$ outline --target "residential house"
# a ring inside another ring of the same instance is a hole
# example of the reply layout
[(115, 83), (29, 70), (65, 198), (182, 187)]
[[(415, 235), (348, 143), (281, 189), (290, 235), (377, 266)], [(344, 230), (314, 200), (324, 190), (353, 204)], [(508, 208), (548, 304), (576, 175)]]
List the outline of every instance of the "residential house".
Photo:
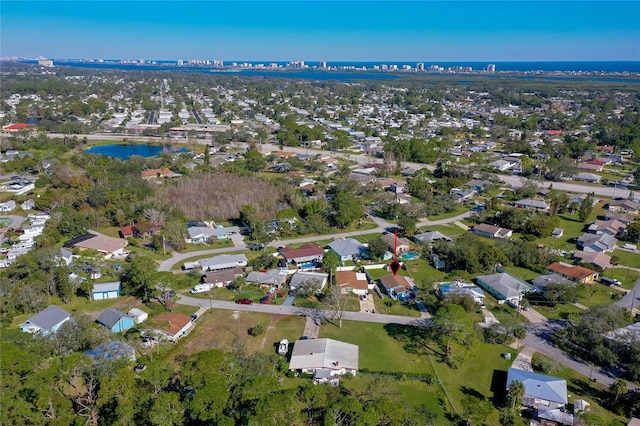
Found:
[(155, 327), (154, 331), (162, 336), (171, 342), (175, 342), (182, 337), (187, 335), (192, 329), (194, 325), (192, 318), (182, 313), (170, 312), (166, 312), (154, 317), (153, 320)]
[(587, 162), (583, 162), (578, 164), (577, 167), (578, 169), (591, 171), (594, 172), (602, 172), (604, 165), (598, 162), (599, 163), (594, 163), (591, 161)]
[(207, 227), (200, 227), (194, 226), (187, 229), (189, 237), (185, 239), (187, 243), (205, 243), (212, 239), (226, 239), (230, 238), (231, 234), (236, 234), (240, 232), (239, 228), (235, 226), (231, 227), (223, 227), (221, 226), (213, 228)]
[(451, 283), (444, 283), (439, 286), (438, 290), (438, 294), (443, 298), (449, 297), (453, 295), (462, 296), (470, 296), (475, 302), (481, 306), (484, 306), (485, 295), (482, 290), (482, 289), (470, 283), (456, 282)]
[(451, 241), (451, 238), (443, 234), (438, 231), (426, 231), (426, 232), (419, 234), (414, 235), (413, 238), (416, 242), (429, 245), (433, 244), (434, 241)]
[(162, 169), (156, 169), (146, 170), (142, 171), (141, 175), (144, 180), (149, 180), (163, 178), (177, 178), (183, 175), (174, 172), (167, 168)]
[(16, 207), (16, 203), (14, 200), (10, 200), (5, 202), (0, 203), (0, 212), (9, 212), (13, 211)]
[(137, 233), (137, 231), (135, 225), (131, 225), (127, 226), (124, 226), (119, 229), (119, 234), (121, 238), (125, 239), (134, 237)]
[(620, 328), (614, 330), (606, 333), (605, 336), (609, 340), (617, 342), (628, 345), (632, 345), (636, 342), (640, 341), (640, 322), (636, 322), (636, 323)]
[(359, 295), (366, 295), (370, 289), (374, 288), (374, 284), (369, 282), (365, 273), (361, 273), (353, 271), (339, 271), (335, 273), (335, 281), (342, 294), (353, 293)]
[(247, 265), (248, 260), (245, 254), (222, 254), (214, 257), (200, 260), (199, 263), (200, 266), (204, 272), (211, 271), (217, 271), (227, 269), (232, 269), (238, 267), (243, 267)]
[(583, 265), (593, 265), (601, 270), (605, 270), (610, 266), (612, 257), (602, 252), (591, 252), (577, 251), (573, 253), (573, 258)]
[(612, 200), (609, 204), (608, 209), (610, 212), (625, 213), (633, 216), (637, 216), (640, 211), (640, 203), (626, 199), (621, 200)]
[(19, 326), (21, 331), (34, 334), (47, 335), (55, 333), (60, 327), (63, 324), (72, 317), (69, 313), (55, 305), (51, 305), (30, 318)]
[(502, 239), (511, 237), (513, 231), (509, 229), (505, 228), (497, 227), (492, 225), (486, 224), (479, 224), (472, 227), (470, 227), (470, 231), (474, 233), (485, 237), (494, 238), (500, 238)]
[(614, 219), (609, 219), (605, 220), (597, 220), (590, 224), (587, 230), (590, 233), (597, 234), (601, 234), (605, 233), (614, 236), (621, 234), (626, 230), (627, 224), (621, 221)]
[(504, 172), (508, 170), (512, 169), (520, 163), (516, 161), (509, 161), (505, 159), (499, 159), (488, 164), (487, 166), (494, 169), (499, 172)]
[(526, 199), (522, 199), (514, 203), (515, 207), (545, 212), (549, 210), (549, 206), (544, 200)]
[(262, 286), (266, 286), (278, 288), (286, 281), (287, 277), (286, 273), (282, 274), (279, 270), (273, 270), (265, 272), (255, 271), (250, 272), (245, 279), (247, 283), (257, 284)]
[(294, 343), (293, 349), (290, 360), (289, 370), (299, 371), (316, 376), (320, 376), (324, 375), (335, 376), (343, 375), (348, 373), (354, 375), (356, 374), (359, 367), (359, 347), (353, 344), (342, 342), (336, 340), (323, 338), (324, 339), (313, 339), (299, 340)]
[(471, 198), (476, 195), (476, 191), (473, 191), (475, 190), (469, 188), (465, 189), (455, 188), (450, 189), (450, 194), (455, 196), (456, 197), (456, 201), (461, 203), (462, 202)]
[(399, 255), (410, 251), (409, 239), (401, 237), (397, 237), (395, 233), (388, 233), (382, 236), (382, 240), (386, 243), (389, 251), (393, 253), (395, 247), (395, 254)]
[(444, 269), (446, 265), (446, 263), (442, 260), (441, 260), (437, 254), (433, 253), (432, 253), (430, 257), (432, 263), (434, 268), (439, 269)]
[(507, 377), (507, 390), (513, 381), (517, 381), (522, 382), (525, 390), (522, 403), (526, 406), (533, 407), (539, 407), (560, 408), (565, 406), (568, 402), (566, 381), (555, 377), (509, 367)]
[(366, 249), (360, 242), (354, 239), (349, 238), (335, 240), (329, 244), (329, 248), (337, 254), (342, 261), (356, 261), (362, 257)]
[(548, 274), (546, 275), (541, 275), (532, 280), (532, 284), (540, 291), (544, 291), (548, 285), (553, 284), (558, 284), (570, 286), (574, 286), (576, 283), (568, 279), (563, 276), (556, 274)]
[(133, 318), (135, 323), (139, 324), (145, 321), (148, 317), (148, 313), (138, 308), (133, 308), (128, 311), (128, 315)]
[(280, 254), (286, 259), (287, 263), (292, 263), (298, 265), (303, 265), (317, 263), (322, 261), (324, 254), (324, 249), (316, 244), (310, 243), (306, 243), (298, 248), (284, 247), (280, 249)]
[(100, 283), (94, 284), (91, 293), (91, 300), (99, 300), (114, 299), (120, 297), (121, 287), (121, 281), (113, 281), (115, 282)]
[(498, 300), (498, 303), (502, 303), (506, 302), (514, 306), (519, 306), (523, 296), (528, 293), (536, 291), (535, 288), (521, 280), (505, 272), (488, 275), (480, 276), (477, 277), (477, 284), (490, 293)]
[(583, 251), (588, 252), (610, 252), (614, 250), (618, 241), (616, 238), (611, 235), (605, 233), (601, 234), (595, 234), (585, 233), (577, 239), (577, 245), (582, 248)]
[(125, 331), (135, 325), (135, 319), (127, 314), (116, 309), (111, 308), (107, 308), (97, 318), (96, 322), (105, 327), (109, 329), (115, 333)]
[(380, 285), (383, 291), (395, 300), (405, 300), (414, 299), (417, 288), (413, 282), (412, 278), (399, 275), (394, 276), (390, 274), (379, 279)]
[(23, 211), (30, 210), (34, 209), (35, 205), (35, 201), (33, 199), (29, 199), (27, 200), (21, 204), (21, 208)]
[(66, 266), (70, 266), (73, 261), (73, 253), (70, 251), (64, 248), (60, 248), (54, 258), (55, 261), (59, 263), (63, 261)]
[(219, 270), (207, 273), (203, 275), (201, 280), (202, 284), (208, 284), (214, 287), (220, 288), (232, 285), (236, 278), (243, 275), (243, 272), (240, 268), (236, 267), (235, 268), (229, 269)]
[(124, 239), (116, 238), (100, 235), (87, 234), (68, 241), (64, 243), (64, 247), (77, 247), (81, 249), (90, 249), (98, 251), (107, 259), (116, 256), (124, 255), (125, 253), (124, 249), (128, 245), (128, 241)]
[(328, 274), (326, 273), (306, 271), (297, 271), (291, 278), (289, 285), (290, 289), (294, 291), (299, 288), (304, 287), (312, 282), (318, 285), (318, 292), (323, 290), (327, 282), (328, 278)]
[(590, 269), (575, 265), (571, 265), (563, 262), (555, 262), (548, 266), (548, 270), (552, 273), (555, 273), (579, 283), (588, 283), (595, 282), (599, 277), (599, 273)]
[(584, 172), (580, 172), (582, 173), (578, 173), (573, 176), (573, 180), (580, 181), (595, 183), (599, 183), (601, 179), (601, 176), (590, 173)]

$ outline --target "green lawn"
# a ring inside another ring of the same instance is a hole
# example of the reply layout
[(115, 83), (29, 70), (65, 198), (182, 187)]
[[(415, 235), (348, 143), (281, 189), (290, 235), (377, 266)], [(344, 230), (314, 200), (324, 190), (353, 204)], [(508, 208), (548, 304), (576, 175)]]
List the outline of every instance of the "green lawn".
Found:
[(463, 229), (453, 224), (445, 224), (441, 225), (430, 225), (415, 232), (420, 233), (428, 231), (436, 231), (440, 232), (445, 235), (451, 237), (463, 234), (467, 232)]
[(527, 281), (533, 279), (537, 277), (542, 274), (538, 273), (525, 268), (518, 267), (512, 266), (505, 266), (502, 268), (512, 275), (523, 280)]
[(454, 211), (449, 213), (444, 213), (439, 215), (429, 216), (427, 218), (432, 221), (446, 219), (454, 217), (469, 211), (469, 209), (461, 205)]
[(408, 303), (393, 300), (389, 297), (385, 297), (384, 300), (380, 299), (377, 295), (373, 295), (375, 306), (375, 312), (382, 314), (399, 315), (403, 316), (420, 317), (420, 313), (415, 303), (411, 302), (406, 302)]
[(624, 250), (615, 250), (609, 255), (614, 256), (619, 258), (619, 264), (621, 265), (633, 267), (637, 268), (640, 267), (640, 254)]
[(211, 242), (195, 244), (190, 243), (186, 244), (186, 249), (181, 251), (181, 253), (186, 253), (204, 250), (222, 248), (233, 247), (234, 245), (231, 239), (221, 239), (219, 240), (214, 240)]
[(416, 354), (409, 353), (404, 350), (402, 344), (390, 335), (385, 324), (350, 321), (344, 320), (342, 329), (330, 323), (320, 328), (319, 338), (329, 338), (359, 345), (359, 367), (373, 371), (386, 372), (434, 373), (426, 357)]

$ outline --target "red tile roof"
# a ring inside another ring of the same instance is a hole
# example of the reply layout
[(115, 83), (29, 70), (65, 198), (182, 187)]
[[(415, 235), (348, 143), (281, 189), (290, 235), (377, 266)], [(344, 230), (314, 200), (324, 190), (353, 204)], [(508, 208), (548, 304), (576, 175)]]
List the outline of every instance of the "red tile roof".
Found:
[(32, 126), (26, 123), (21, 123), (23, 122), (19, 123), (14, 123), (9, 125), (3, 126), (3, 130), (10, 130), (8, 131), (15, 130), (19, 130), (27, 128)]

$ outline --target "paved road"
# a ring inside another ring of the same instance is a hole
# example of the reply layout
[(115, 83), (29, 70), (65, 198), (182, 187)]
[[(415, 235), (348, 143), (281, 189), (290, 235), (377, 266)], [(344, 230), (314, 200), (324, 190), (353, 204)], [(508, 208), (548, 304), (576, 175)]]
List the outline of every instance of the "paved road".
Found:
[[(554, 189), (577, 193), (588, 193), (592, 192), (597, 195), (608, 197), (618, 197), (627, 198), (630, 192), (628, 189), (600, 186), (595, 186), (576, 183), (556, 182), (551, 182), (545, 181), (539, 183), (539, 187), (547, 188), (552, 184)], [(503, 181), (517, 187), (522, 185), (522, 179), (520, 176), (508, 175), (495, 175)]]
[[(619, 377), (620, 372), (614, 371), (607, 371), (596, 366), (591, 365), (568, 354), (562, 350), (554, 346), (551, 341), (551, 337), (554, 332), (566, 325), (566, 321), (548, 321), (543, 323), (529, 324), (525, 324), (527, 331), (527, 337), (523, 340), (523, 344), (547, 356), (560, 364), (568, 367), (586, 376), (594, 379), (599, 383), (609, 386)], [(636, 384), (628, 383), (629, 389), (637, 389)]]
[[(307, 317), (319, 320), (321, 322), (333, 318), (333, 312), (329, 310), (325, 310), (292, 306), (260, 304), (247, 305), (237, 304), (234, 302), (196, 298), (184, 295), (179, 295), (179, 299), (177, 303), (209, 309), (209, 308), (239, 311), (259, 312), (264, 313), (288, 315), (303, 315)], [(421, 318), (409, 317), (392, 315), (354, 312), (345, 312), (342, 319), (348, 320), (379, 323), (393, 323), (409, 325), (425, 325), (429, 324), (428, 320)]]
[[(276, 247), (309, 242), (320, 241), (330, 239), (337, 239), (358, 236), (367, 233), (382, 233), (388, 228), (397, 226), (379, 217), (371, 216), (371, 219), (379, 226), (375, 228), (363, 230), (299, 238), (273, 241), (267, 246)], [(245, 244), (234, 241), (235, 246), (231, 247), (215, 249), (207, 249), (198, 251), (183, 253), (178, 253), (174, 252), (172, 256), (159, 264), (158, 271), (170, 271), (179, 263), (191, 258), (209, 255), (214, 255), (246, 250), (247, 248)], [(466, 212), (462, 214), (454, 217), (434, 221), (426, 220), (420, 221), (416, 226), (423, 227), (427, 227), (431, 225), (437, 225), (455, 222), (470, 216), (471, 212)]]

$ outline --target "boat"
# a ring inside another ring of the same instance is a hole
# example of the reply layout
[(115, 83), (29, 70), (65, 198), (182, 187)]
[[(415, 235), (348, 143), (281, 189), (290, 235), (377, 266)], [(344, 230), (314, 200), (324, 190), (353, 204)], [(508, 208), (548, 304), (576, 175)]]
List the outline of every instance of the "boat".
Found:
[(289, 343), (287, 339), (282, 339), (279, 343), (278, 350), (278, 354), (282, 355), (286, 355), (288, 351), (288, 347)]

